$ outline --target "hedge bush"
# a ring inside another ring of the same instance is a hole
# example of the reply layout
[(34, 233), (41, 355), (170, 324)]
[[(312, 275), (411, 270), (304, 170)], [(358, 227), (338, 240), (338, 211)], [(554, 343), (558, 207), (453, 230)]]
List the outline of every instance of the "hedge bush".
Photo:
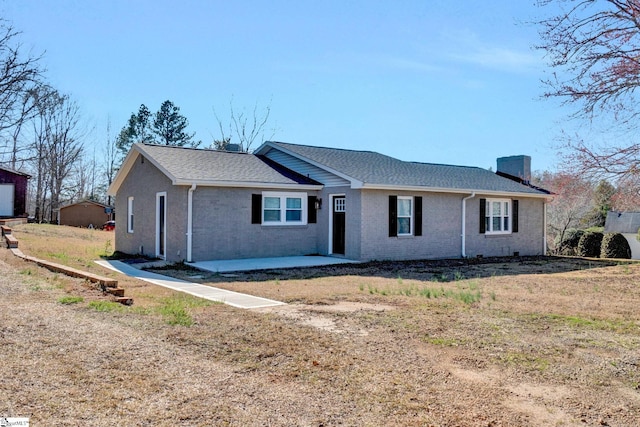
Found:
[(602, 240), (600, 256), (602, 258), (618, 258), (631, 259), (631, 250), (627, 240), (621, 233), (606, 233)]
[(577, 254), (577, 250), (578, 244), (580, 239), (584, 233), (584, 231), (579, 229), (567, 229), (564, 234), (563, 238), (560, 242), (560, 236), (558, 235), (555, 240), (556, 251), (559, 255), (574, 256)]
[(585, 232), (580, 238), (577, 248), (577, 255), (584, 257), (598, 257), (600, 256), (602, 240), (603, 240), (603, 233), (599, 232)]

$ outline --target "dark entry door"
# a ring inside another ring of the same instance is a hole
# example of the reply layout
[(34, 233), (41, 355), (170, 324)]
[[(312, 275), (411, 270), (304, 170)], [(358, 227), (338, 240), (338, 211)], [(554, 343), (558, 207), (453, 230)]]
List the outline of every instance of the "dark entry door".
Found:
[(344, 255), (345, 253), (345, 233), (346, 223), (345, 219), (346, 207), (346, 201), (345, 196), (337, 196), (333, 198), (333, 212), (332, 249), (332, 253)]

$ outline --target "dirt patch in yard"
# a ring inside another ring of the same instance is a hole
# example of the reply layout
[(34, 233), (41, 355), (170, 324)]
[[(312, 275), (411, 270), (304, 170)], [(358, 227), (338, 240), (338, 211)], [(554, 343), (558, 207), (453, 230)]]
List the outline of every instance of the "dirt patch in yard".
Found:
[[(260, 310), (263, 314), (293, 327), (310, 327), (337, 337), (347, 360), (367, 360), (359, 379), (361, 392), (377, 403), (379, 411), (371, 424), (425, 425), (635, 425), (640, 423), (640, 319), (640, 266), (597, 260), (537, 257), (533, 258), (374, 263), (316, 268), (237, 273), (230, 277), (185, 270), (166, 270), (162, 273), (185, 278), (195, 274), (201, 283), (288, 302), (287, 306)], [(342, 362), (335, 369), (354, 371)]]
[[(533, 258), (438, 262), (389, 263), (244, 273), (231, 278), (180, 269), (157, 271), (212, 285), (288, 302), (287, 306), (247, 311), (220, 304), (205, 304), (144, 282), (126, 280), (127, 291), (135, 294), (135, 306), (110, 309), (78, 280), (64, 279), (38, 268), (19, 263), (0, 252), (0, 344), (4, 352), (0, 372), (5, 392), (0, 400), (0, 416), (29, 416), (33, 425), (78, 425), (207, 426), (211, 425), (276, 426), (638, 426), (640, 420), (640, 266), (575, 259)], [(81, 296), (85, 299), (74, 304), (60, 303), (62, 297)]]

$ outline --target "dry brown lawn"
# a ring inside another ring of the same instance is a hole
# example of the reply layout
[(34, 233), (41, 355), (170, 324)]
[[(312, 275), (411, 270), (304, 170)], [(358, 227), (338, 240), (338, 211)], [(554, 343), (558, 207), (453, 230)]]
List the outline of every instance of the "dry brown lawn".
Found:
[[(0, 341), (3, 353), (0, 369), (4, 392), (0, 404), (0, 416), (29, 416), (33, 425), (125, 425), (352, 426), (640, 426), (640, 265), (575, 259), (531, 258), (502, 260), (389, 263), (216, 275), (185, 269), (162, 270), (166, 274), (288, 302), (287, 306), (260, 310), (242, 310), (219, 304), (207, 304), (146, 283), (118, 277), (135, 303), (132, 307), (116, 307), (96, 289), (80, 281), (52, 274), (12, 257), (8, 250), (0, 250)], [(15, 230), (23, 252), (111, 276), (90, 260), (113, 250), (113, 233), (57, 227), (28, 225)], [(75, 296), (84, 298), (79, 302), (63, 305)]]

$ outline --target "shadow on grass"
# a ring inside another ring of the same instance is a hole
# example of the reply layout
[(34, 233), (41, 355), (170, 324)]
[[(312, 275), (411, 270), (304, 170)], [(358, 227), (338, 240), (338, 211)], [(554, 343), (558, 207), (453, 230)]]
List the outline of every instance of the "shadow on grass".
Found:
[(175, 264), (159, 268), (153, 268), (148, 270), (173, 277), (196, 282), (218, 283), (239, 282), (255, 282), (277, 280), (300, 280), (325, 277), (352, 276), (410, 279), (424, 281), (445, 282), (477, 278), (526, 274), (544, 274), (568, 272), (626, 264), (635, 262), (628, 260), (606, 260), (545, 256), (533, 256), (529, 257), (497, 257), (462, 259), (406, 261), (375, 261), (353, 264), (346, 264), (312, 267), (284, 268), (226, 273), (214, 273), (200, 270), (183, 263)]

